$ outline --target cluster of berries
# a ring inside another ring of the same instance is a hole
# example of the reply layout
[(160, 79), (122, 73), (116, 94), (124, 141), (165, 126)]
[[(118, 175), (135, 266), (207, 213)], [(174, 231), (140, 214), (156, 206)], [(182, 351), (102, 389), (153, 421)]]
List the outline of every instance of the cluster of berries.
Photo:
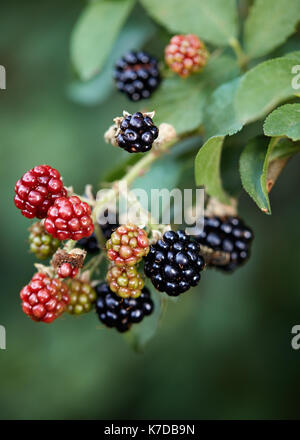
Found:
[(66, 188), (63, 185), (60, 173), (55, 169), (47, 165), (42, 165), (35, 167), (24, 174), (22, 178), (17, 181), (15, 188), (15, 196), (14, 201), (16, 206), (26, 218), (33, 218), (44, 219), (44, 226), (46, 231), (53, 237), (59, 240), (67, 240), (69, 239), (78, 240), (84, 237), (88, 237), (93, 233), (94, 227), (91, 218), (91, 210), (88, 204), (82, 201), (76, 196), (68, 197)]
[[(161, 80), (157, 59), (143, 51), (138, 52), (130, 51), (120, 58), (116, 63), (113, 74), (117, 89), (126, 94), (129, 99), (136, 102), (150, 97), (160, 84)], [(176, 35), (171, 38), (170, 42), (165, 49), (165, 61), (168, 67), (174, 72), (183, 78), (185, 78), (194, 73), (200, 72), (206, 64), (209, 54), (204, 44), (196, 35), (190, 34), (186, 35)]]
[[(92, 234), (94, 229), (89, 205), (76, 196), (68, 196), (59, 172), (48, 165), (40, 165), (33, 168), (24, 174), (16, 183), (14, 201), (16, 206), (25, 217), (43, 219), (31, 225), (29, 238), (30, 250), (39, 258), (44, 259), (49, 258), (58, 250), (61, 240), (79, 240)], [(66, 310), (70, 311), (74, 304), (74, 294), (70, 303), (69, 286), (58, 278), (74, 278), (78, 273), (78, 267), (68, 262), (64, 262), (56, 268), (58, 277), (53, 277), (41, 271), (35, 274), (30, 283), (23, 288), (20, 294), (23, 311), (35, 321), (50, 323), (62, 314)], [(87, 303), (91, 304), (96, 299), (95, 295), (90, 295), (85, 299), (79, 295), (79, 301), (82, 306), (82, 312), (87, 311)], [(79, 314), (77, 306), (75, 313)]]
[(109, 240), (106, 242), (107, 256), (111, 262), (111, 266), (107, 274), (107, 279), (110, 289), (119, 296), (125, 298), (136, 298), (140, 296), (144, 283), (142, 278), (138, 272), (136, 266), (149, 251), (149, 242), (147, 234), (144, 230), (133, 224), (120, 225), (112, 234)]

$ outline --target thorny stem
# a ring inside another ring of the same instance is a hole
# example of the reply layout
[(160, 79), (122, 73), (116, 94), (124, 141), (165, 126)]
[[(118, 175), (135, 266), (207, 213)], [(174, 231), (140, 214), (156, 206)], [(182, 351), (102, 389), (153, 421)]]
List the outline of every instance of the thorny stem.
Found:
[(245, 54), (238, 39), (237, 39), (233, 37), (229, 41), (229, 43), (236, 55), (238, 63), (241, 69), (245, 71), (247, 69), (247, 65), (249, 60), (247, 56)]

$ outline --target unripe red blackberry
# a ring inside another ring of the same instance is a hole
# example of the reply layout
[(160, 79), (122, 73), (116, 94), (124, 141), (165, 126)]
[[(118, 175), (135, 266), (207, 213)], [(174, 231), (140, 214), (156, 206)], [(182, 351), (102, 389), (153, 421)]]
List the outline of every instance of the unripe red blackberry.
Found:
[(224, 265), (220, 265), (208, 264), (214, 267), (226, 271), (232, 271), (249, 259), (251, 243), (254, 236), (252, 231), (240, 218), (231, 216), (227, 217), (215, 217), (204, 217), (204, 228), (202, 233), (195, 238), (200, 245), (205, 246), (215, 251), (221, 251), (229, 254), (230, 258), (229, 262)]
[(209, 54), (204, 44), (196, 35), (189, 34), (187, 35), (176, 35), (172, 37), (169, 44), (165, 49), (165, 59), (166, 63), (170, 68), (172, 70), (180, 76), (184, 78), (193, 73), (200, 72), (206, 64)]
[(158, 128), (154, 125), (151, 117), (146, 114), (143, 115), (141, 112), (137, 112), (132, 115), (128, 115), (124, 118), (120, 124), (120, 128), (116, 140), (118, 145), (122, 148), (130, 153), (135, 153), (146, 152), (151, 150), (154, 141), (158, 136)]
[(140, 101), (138, 100), (149, 98), (153, 92), (158, 86), (160, 82), (160, 77), (157, 60), (153, 57), (145, 52), (136, 52), (132, 51), (125, 54), (115, 65), (114, 76), (117, 89), (127, 95), (130, 100), (135, 101)]
[(112, 234), (110, 239), (106, 242), (107, 254), (109, 259), (114, 262), (115, 265), (120, 266), (133, 266), (141, 261), (142, 257), (146, 256), (149, 251), (149, 242), (146, 231), (133, 224), (119, 226)]
[(68, 283), (69, 288), (70, 300), (67, 310), (70, 314), (80, 315), (89, 312), (92, 308), (93, 305), (96, 300), (96, 293), (90, 284), (79, 279), (74, 280), (70, 280)]
[(145, 286), (142, 290), (141, 295), (137, 298), (121, 298), (111, 291), (107, 283), (101, 283), (96, 286), (97, 297), (96, 306), (96, 311), (100, 321), (108, 327), (115, 327), (120, 332), (124, 332), (130, 329), (132, 324), (141, 322), (145, 316), (150, 315), (154, 309), (154, 305), (150, 295), (150, 292)]
[(24, 174), (22, 178), (18, 180), (15, 186), (15, 194), (14, 202), (17, 208), (21, 210), (22, 215), (28, 218), (32, 218), (36, 217), (39, 219), (45, 218), (49, 207), (52, 206), (57, 198), (66, 196), (67, 192), (63, 185), (60, 173), (55, 169), (47, 165), (36, 166)]
[(42, 273), (36, 273), (33, 277), (30, 283), (23, 288), (20, 293), (20, 297), (22, 301), (22, 306), (23, 310), (32, 320), (50, 323), (58, 317), (65, 311), (70, 299), (68, 293), (68, 287), (61, 280), (51, 278)]
[(75, 266), (75, 267), (70, 264), (71, 263), (66, 262), (59, 266), (57, 270), (57, 275), (61, 278), (75, 278), (78, 274), (79, 270), (78, 267)]
[(109, 285), (110, 289), (120, 297), (125, 298), (137, 298), (139, 297), (144, 286), (144, 282), (137, 270), (134, 266), (130, 267), (126, 266), (123, 267), (113, 266), (108, 271), (106, 279)]
[(197, 285), (201, 278), (200, 273), (203, 269), (205, 265), (203, 257), (199, 254), (200, 248), (198, 244), (194, 241), (183, 231), (168, 231), (164, 234), (162, 239), (158, 240), (155, 244), (151, 245), (150, 250), (145, 260), (144, 270), (147, 277), (151, 279), (152, 283), (157, 290), (166, 292), (169, 296), (177, 296), (186, 291), (191, 287)]
[(54, 204), (49, 209), (44, 223), (46, 231), (54, 237), (60, 240), (66, 240), (71, 239), (76, 241), (84, 237), (88, 237), (93, 233), (94, 229), (93, 223), (91, 217), (91, 208), (87, 203), (83, 202), (76, 195), (71, 197), (62, 197), (56, 200)]
[(34, 253), (38, 259), (46, 259), (51, 257), (56, 251), (60, 245), (60, 241), (54, 238), (49, 234), (45, 230), (43, 223), (38, 221), (33, 224), (30, 228), (29, 242), (30, 246), (30, 252)]

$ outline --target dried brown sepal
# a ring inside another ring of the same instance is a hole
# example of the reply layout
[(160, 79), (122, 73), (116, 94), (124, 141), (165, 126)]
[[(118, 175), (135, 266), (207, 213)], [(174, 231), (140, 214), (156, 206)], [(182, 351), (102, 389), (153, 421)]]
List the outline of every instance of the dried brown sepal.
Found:
[(163, 145), (167, 144), (172, 141), (176, 139), (177, 135), (175, 128), (170, 124), (166, 123), (161, 123), (158, 128), (159, 132), (157, 139), (156, 138), (153, 144), (153, 145), (156, 150), (161, 148), (160, 147)]
[(212, 249), (208, 247), (201, 245), (200, 246), (200, 252), (203, 257), (204, 258), (207, 265), (221, 266), (225, 266), (229, 263), (230, 259), (230, 254), (226, 252), (220, 251), (215, 251)]
[(218, 199), (211, 197), (209, 200), (205, 210), (205, 215), (208, 217), (216, 216), (219, 217), (237, 216), (237, 200), (233, 198), (231, 198), (231, 204), (229, 205), (221, 203)]
[(85, 258), (87, 253), (86, 251), (78, 248), (76, 248), (67, 253), (64, 249), (59, 249), (54, 255), (51, 263), (54, 268), (59, 268), (62, 264), (67, 263), (71, 264), (72, 267), (75, 267), (79, 269), (83, 267)]

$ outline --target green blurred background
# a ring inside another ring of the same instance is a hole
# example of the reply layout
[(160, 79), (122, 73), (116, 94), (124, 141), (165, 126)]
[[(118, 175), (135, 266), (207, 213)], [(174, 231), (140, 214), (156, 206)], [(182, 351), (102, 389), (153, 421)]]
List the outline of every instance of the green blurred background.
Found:
[(298, 418), (300, 414), (300, 352), (291, 349), (291, 327), (300, 323), (299, 246), (299, 157), (293, 159), (272, 192), (273, 216), (262, 215), (246, 195), (241, 198), (240, 213), (253, 228), (256, 234), (251, 262), (231, 276), (209, 271), (205, 273), (199, 287), (175, 303), (170, 302), (158, 332), (143, 352), (136, 355), (117, 332), (103, 329), (93, 314), (76, 319), (69, 316), (50, 326), (35, 324), (24, 316), (20, 306), (19, 291), (32, 276), (34, 259), (28, 252), (26, 244), (28, 221), (18, 213), (12, 201), (14, 183), (24, 171), (39, 163), (48, 163), (62, 171), (66, 184), (73, 184), (77, 192), (82, 192), (86, 182), (97, 184), (104, 172), (127, 156), (103, 143), (102, 136), (114, 116), (129, 107), (122, 96), (113, 94), (100, 105), (82, 106), (71, 101), (65, 92), (72, 76), (69, 58), (69, 42), (71, 30), (84, 4), (78, 0), (54, 0), (50, 2), (26, 1), (1, 2), (0, 27), (0, 63), (7, 69), (7, 91), (0, 91), (0, 110), (1, 232), (1, 286), (0, 323), (7, 329), (7, 351), (0, 350), (0, 419), (16, 419), (161, 418), (222, 418)]

